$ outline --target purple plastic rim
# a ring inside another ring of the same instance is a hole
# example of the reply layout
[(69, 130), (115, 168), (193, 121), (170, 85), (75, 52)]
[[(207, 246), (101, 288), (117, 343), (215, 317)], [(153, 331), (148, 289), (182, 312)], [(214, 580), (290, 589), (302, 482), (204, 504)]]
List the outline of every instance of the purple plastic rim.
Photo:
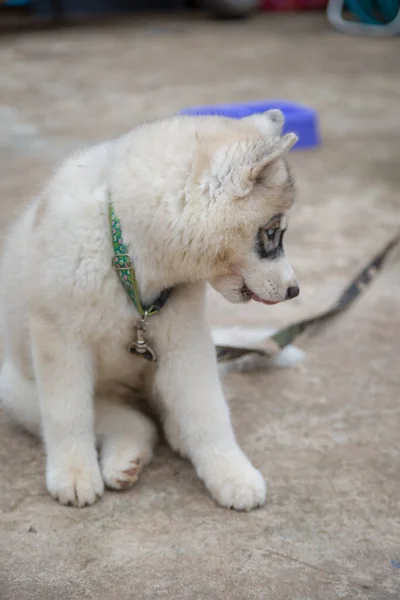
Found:
[(287, 101), (277, 100), (275, 101), (269, 100), (244, 103), (223, 104), (196, 106), (183, 109), (180, 114), (192, 116), (199, 115), (219, 115), (238, 119), (258, 113), (261, 113), (271, 109), (280, 109), (284, 115), (285, 121), (283, 133), (293, 132), (297, 134), (299, 139), (293, 149), (295, 150), (316, 148), (320, 145), (320, 138), (318, 126), (318, 116), (315, 110), (303, 105)]

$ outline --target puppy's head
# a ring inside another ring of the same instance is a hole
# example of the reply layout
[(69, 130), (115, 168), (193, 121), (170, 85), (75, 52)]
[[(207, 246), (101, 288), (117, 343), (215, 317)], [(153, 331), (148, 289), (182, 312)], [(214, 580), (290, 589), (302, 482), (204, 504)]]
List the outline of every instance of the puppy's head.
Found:
[(284, 116), (276, 110), (224, 125), (214, 136), (199, 137), (199, 158), (193, 172), (192, 189), (204, 208), (204, 202), (207, 208), (198, 219), (204, 224), (203, 235), (207, 242), (205, 252), (213, 273), (208, 279), (212, 286), (231, 302), (243, 302), (251, 299), (271, 305), (299, 295), (299, 288), (292, 268), (284, 253), (283, 238), (288, 225), (288, 213), (294, 201), (294, 182), (285, 156), (298, 139), (294, 133), (281, 137)]

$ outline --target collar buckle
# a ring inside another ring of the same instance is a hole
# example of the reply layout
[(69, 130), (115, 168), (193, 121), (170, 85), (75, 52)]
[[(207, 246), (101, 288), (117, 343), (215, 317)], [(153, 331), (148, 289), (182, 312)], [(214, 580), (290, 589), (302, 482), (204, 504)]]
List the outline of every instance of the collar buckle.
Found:
[(127, 270), (131, 270), (132, 269), (132, 265), (131, 260), (129, 254), (115, 254), (112, 258), (112, 267), (117, 271)]

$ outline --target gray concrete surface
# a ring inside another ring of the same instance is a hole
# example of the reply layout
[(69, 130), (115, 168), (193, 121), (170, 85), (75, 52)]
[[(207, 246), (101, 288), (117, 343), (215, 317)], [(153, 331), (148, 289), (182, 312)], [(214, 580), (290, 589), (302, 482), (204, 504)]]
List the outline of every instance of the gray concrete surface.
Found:
[[(107, 493), (98, 505), (84, 510), (62, 508), (45, 494), (43, 451), (36, 442), (0, 417), (0, 600), (128, 600), (135, 599), (210, 600), (394, 600), (400, 598), (400, 372), (400, 275), (398, 255), (394, 255), (383, 273), (349, 312), (313, 337), (301, 340), (307, 359), (299, 368), (228, 377), (226, 388), (240, 442), (269, 480), (268, 505), (250, 514), (238, 514), (215, 507), (190, 466), (162, 447), (134, 490), (124, 493)], [(142, 19), (123, 23), (2, 38), (0, 47), (0, 225), (3, 229), (65, 153), (81, 144), (117, 135), (138, 121), (171, 113), (186, 105), (214, 101), (284, 98), (308, 103), (320, 111), (323, 147), (315, 152), (292, 154), (299, 183), (299, 200), (286, 241), (302, 285), (302, 296), (289, 304), (268, 308), (262, 306), (234, 307), (211, 293), (209, 309), (210, 323), (276, 326), (328, 306), (359, 267), (399, 228), (400, 118), (399, 39), (385, 40), (346, 37), (331, 31), (322, 16), (265, 16), (246, 23), (223, 24), (197, 20)]]

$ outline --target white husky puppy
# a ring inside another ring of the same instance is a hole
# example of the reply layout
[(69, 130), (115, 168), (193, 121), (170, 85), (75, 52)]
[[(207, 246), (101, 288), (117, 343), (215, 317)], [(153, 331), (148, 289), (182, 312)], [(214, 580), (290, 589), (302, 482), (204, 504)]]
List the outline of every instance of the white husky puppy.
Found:
[(287, 152), (297, 139), (294, 134), (281, 135), (283, 117), (279, 111), (273, 111), (236, 121), (220, 117), (177, 117), (142, 125), (123, 137), (79, 152), (66, 161), (19, 218), (7, 239), (2, 265), (1, 306), (4, 361), (0, 377), (1, 404), (19, 424), (43, 438), (47, 455), (46, 482), (49, 493), (63, 504), (90, 505), (103, 494), (104, 485), (114, 489), (128, 488), (135, 482), (141, 469), (151, 460), (157, 430), (149, 417), (139, 410), (135, 399), (144, 395), (157, 411), (170, 447), (190, 460), (214, 499), (222, 506), (247, 511), (264, 503), (266, 494), (265, 481), (238, 446), (219, 380), (214, 345), (205, 318), (205, 287), (207, 281), (231, 302), (260, 301), (270, 305), (296, 296), (299, 292), (292, 268), (284, 255), (282, 240), (294, 194), (293, 180), (286, 161)]

